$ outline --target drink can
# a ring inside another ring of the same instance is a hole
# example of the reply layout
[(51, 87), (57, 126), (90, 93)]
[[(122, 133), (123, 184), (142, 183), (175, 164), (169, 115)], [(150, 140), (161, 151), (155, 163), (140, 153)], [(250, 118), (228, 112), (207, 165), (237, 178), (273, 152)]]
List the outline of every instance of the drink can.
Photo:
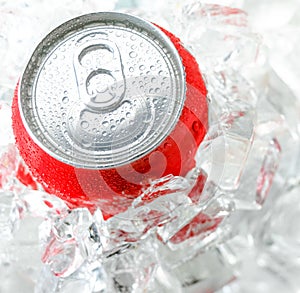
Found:
[(206, 99), (206, 88), (195, 59), (183, 46), (178, 38), (156, 25), (131, 15), (112, 12), (102, 12), (80, 16), (63, 24), (48, 34), (37, 47), (28, 63), (17, 87), (13, 101), (13, 128), (20, 153), (36, 180), (41, 183), (45, 190), (62, 198), (72, 207), (100, 208), (107, 218), (125, 210), (135, 198), (141, 194), (151, 181), (170, 174), (184, 176), (195, 166), (194, 156), (199, 145), (206, 134), (208, 114)]

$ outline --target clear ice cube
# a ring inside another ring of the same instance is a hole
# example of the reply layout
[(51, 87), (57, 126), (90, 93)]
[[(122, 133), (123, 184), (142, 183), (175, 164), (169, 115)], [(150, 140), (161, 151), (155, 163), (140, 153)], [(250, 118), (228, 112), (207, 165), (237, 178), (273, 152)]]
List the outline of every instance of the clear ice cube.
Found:
[[(297, 0), (273, 1), (194, 0), (144, 1), (53, 1), (0, 1), (0, 56), (2, 73), (0, 77), (0, 273), (0, 292), (61, 292), (167, 292), (295, 292), (299, 291), (299, 258), (298, 207), (300, 159), (299, 78), (299, 41), (300, 5)], [(167, 176), (156, 181), (119, 214), (105, 221), (99, 209), (92, 213), (86, 209), (69, 209), (61, 199), (42, 191), (20, 158), (15, 146), (11, 125), (10, 105), (14, 89), (31, 52), (43, 36), (63, 21), (82, 13), (114, 9), (120, 9), (146, 18), (161, 25), (176, 34), (196, 57), (207, 84), (210, 113), (210, 128), (196, 155), (196, 167), (185, 177)]]

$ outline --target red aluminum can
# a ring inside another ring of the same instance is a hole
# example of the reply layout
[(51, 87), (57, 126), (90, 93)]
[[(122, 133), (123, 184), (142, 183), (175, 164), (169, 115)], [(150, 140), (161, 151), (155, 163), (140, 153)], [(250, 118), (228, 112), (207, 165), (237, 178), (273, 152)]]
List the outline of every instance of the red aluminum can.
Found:
[(13, 102), (13, 127), (19, 152), (35, 178), (41, 183), (45, 190), (62, 198), (72, 207), (100, 208), (106, 217), (122, 212), (148, 186), (150, 181), (170, 174), (184, 176), (195, 166), (194, 156), (206, 133), (208, 117), (205, 85), (195, 59), (182, 45), (179, 39), (167, 31), (155, 25), (136, 17), (120, 13), (107, 12), (84, 15), (66, 22), (47, 35), (37, 47), (32, 56), (17, 87)]

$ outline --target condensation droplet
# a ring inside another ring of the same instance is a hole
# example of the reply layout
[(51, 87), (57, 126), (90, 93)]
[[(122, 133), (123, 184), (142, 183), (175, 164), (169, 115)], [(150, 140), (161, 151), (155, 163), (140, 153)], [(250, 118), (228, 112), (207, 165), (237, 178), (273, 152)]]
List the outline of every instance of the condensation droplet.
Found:
[(117, 128), (115, 127), (117, 126), (113, 125), (110, 127), (111, 131), (113, 131)]
[(89, 123), (86, 121), (82, 121), (80, 124), (80, 126), (84, 129), (88, 128), (89, 127)]
[(105, 128), (106, 127), (109, 125), (109, 122), (107, 121), (103, 121), (102, 124)]
[(107, 136), (107, 132), (105, 131), (103, 131), (102, 134), (102, 136), (106, 137)]
[(145, 70), (145, 66), (144, 65), (140, 65), (139, 68), (141, 70)]
[(150, 114), (142, 121), (146, 124), (150, 123), (153, 119), (153, 116)]
[(132, 67), (130, 67), (129, 70), (130, 72), (134, 72), (134, 68)]
[(63, 103), (65, 104), (69, 102), (69, 98), (66, 96), (64, 96), (62, 100)]
[(172, 146), (171, 143), (167, 142), (164, 144), (164, 147), (165, 149), (171, 147)]
[(132, 58), (136, 58), (137, 57), (137, 53), (135, 51), (131, 51), (129, 54), (130, 57)]
[(192, 125), (193, 130), (196, 132), (198, 132), (200, 129), (200, 123), (198, 121), (194, 121)]
[(91, 147), (92, 143), (85, 140), (82, 140), (81, 142), (84, 147)]

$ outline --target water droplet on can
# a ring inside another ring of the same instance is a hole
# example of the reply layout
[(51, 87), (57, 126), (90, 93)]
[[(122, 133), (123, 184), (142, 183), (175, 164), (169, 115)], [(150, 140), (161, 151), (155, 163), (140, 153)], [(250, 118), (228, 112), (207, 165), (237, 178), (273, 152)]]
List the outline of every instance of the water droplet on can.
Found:
[(196, 132), (198, 132), (200, 129), (200, 125), (199, 121), (194, 121), (192, 125), (193, 130)]
[(171, 143), (167, 142), (164, 144), (164, 147), (165, 149), (171, 147), (172, 146)]
[(131, 51), (129, 54), (130, 57), (132, 58), (136, 58), (137, 57), (137, 53), (135, 51)]
[(89, 123), (86, 121), (82, 121), (80, 124), (80, 126), (84, 129), (88, 128), (89, 127)]
[(66, 96), (64, 96), (62, 100), (63, 103), (65, 104), (69, 102), (69, 98)]

